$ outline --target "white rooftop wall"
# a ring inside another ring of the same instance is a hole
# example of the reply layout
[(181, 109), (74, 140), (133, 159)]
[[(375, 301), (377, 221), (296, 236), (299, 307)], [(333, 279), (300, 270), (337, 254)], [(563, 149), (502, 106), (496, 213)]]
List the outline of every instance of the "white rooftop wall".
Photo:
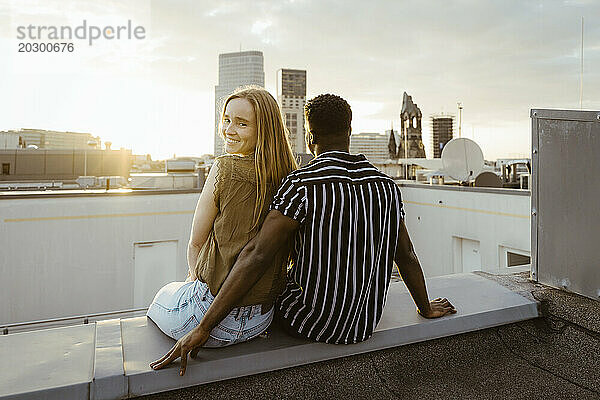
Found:
[(502, 273), (528, 270), (530, 267), (507, 267), (507, 252), (529, 256), (531, 247), (530, 230), (530, 192), (510, 189), (464, 188), (419, 184), (404, 184), (401, 189), (406, 215), (406, 225), (411, 237), (414, 247), (427, 277), (480, 270), (493, 273)]
[[(153, 251), (148, 247), (153, 243), (169, 245), (162, 256), (172, 280), (184, 280), (187, 274), (187, 247), (193, 214), (199, 193), (180, 194), (88, 196), (82, 197), (41, 197), (29, 199), (0, 199), (0, 241), (2, 248), (0, 255), (0, 324), (129, 309), (134, 308), (135, 270), (135, 251)], [(161, 283), (148, 281), (152, 276), (138, 277), (138, 283), (153, 286)]]
[[(39, 196), (35, 198), (0, 199), (0, 277), (0, 325), (19, 322), (137, 308), (134, 297), (146, 301), (164, 281), (184, 280), (187, 274), (186, 254), (193, 214), (199, 193), (137, 195), (63, 196)], [(427, 277), (473, 270), (479, 256), (480, 269), (491, 272), (516, 271), (506, 267), (506, 251), (529, 255), (530, 249), (529, 195), (521, 191), (471, 188), (465, 189), (409, 184), (401, 187), (406, 213), (406, 224)]]

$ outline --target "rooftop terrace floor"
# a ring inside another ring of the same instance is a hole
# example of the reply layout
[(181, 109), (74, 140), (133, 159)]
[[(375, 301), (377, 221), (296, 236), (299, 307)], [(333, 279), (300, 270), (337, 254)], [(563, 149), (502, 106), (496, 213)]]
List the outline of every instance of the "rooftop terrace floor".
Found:
[(500, 276), (478, 273), (526, 297), (540, 302), (542, 315), (538, 318), (472, 332), (297, 367), (141, 397), (140, 400), (185, 399), (277, 399), (281, 398), (302, 399), (340, 398), (401, 399), (600, 399), (600, 302), (530, 282), (527, 273)]
[[(497, 276), (466, 274), (429, 279), (428, 284), (431, 297), (448, 296), (459, 310), (457, 314), (437, 320), (425, 320), (414, 313), (414, 305), (402, 283), (392, 284), (385, 313), (372, 338), (358, 345), (328, 345), (297, 340), (274, 331), (270, 337), (224, 349), (200, 351), (198, 359), (189, 362), (186, 377), (178, 377), (178, 363), (160, 371), (151, 371), (147, 363), (164, 353), (174, 343), (143, 317), (102, 322), (98, 324), (0, 336), (0, 356), (9, 367), (0, 371), (0, 398), (122, 398), (160, 392), (143, 398), (152, 399), (271, 398), (469, 398), (563, 398), (594, 399), (600, 397), (600, 322), (600, 303), (529, 282), (525, 275)], [(541, 302), (543, 316), (538, 319), (537, 301)]]

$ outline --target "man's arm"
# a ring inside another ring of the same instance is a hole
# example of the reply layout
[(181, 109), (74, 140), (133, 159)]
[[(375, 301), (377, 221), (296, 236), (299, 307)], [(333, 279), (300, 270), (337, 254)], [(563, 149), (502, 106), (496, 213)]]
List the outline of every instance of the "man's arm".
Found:
[(417, 307), (420, 314), (427, 318), (433, 318), (440, 317), (446, 314), (456, 312), (454, 307), (446, 298), (439, 298), (430, 302), (428, 296), (421, 266), (415, 253), (407, 230), (403, 219), (400, 225), (397, 247), (395, 256), (395, 260), (402, 278), (410, 293)]
[(299, 223), (276, 210), (272, 210), (267, 216), (263, 225), (256, 237), (246, 245), (238, 257), (232, 269), (220, 289), (217, 295), (198, 326), (178, 341), (169, 352), (149, 365), (154, 369), (160, 369), (181, 356), (181, 363), (180, 376), (185, 373), (188, 352), (195, 357), (199, 349), (208, 339), (210, 333), (215, 326), (227, 316), (233, 307), (252, 287), (264, 273), (276, 255), (283, 247), (288, 245), (299, 227)]

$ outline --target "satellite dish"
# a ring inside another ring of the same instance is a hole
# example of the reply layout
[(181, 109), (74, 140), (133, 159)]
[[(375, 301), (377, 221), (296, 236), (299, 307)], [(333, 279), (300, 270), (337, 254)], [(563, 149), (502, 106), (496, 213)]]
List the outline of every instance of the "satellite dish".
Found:
[(489, 187), (498, 188), (502, 187), (502, 182), (499, 176), (493, 172), (489, 171), (484, 171), (477, 176), (475, 180), (474, 186), (479, 187)]
[(465, 182), (475, 178), (483, 170), (484, 160), (482, 150), (473, 140), (465, 138), (455, 138), (448, 142), (444, 147), (442, 151), (441, 157), (443, 169), (449, 176), (458, 181)]

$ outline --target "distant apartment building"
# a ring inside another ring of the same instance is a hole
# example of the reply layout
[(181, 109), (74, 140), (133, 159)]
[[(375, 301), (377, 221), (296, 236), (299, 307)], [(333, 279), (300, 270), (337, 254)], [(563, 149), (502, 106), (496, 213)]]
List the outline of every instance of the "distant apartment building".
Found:
[(431, 154), (433, 158), (440, 158), (444, 147), (453, 137), (453, 132), (454, 116), (450, 115), (440, 114), (440, 115), (431, 115)]
[(4, 148), (1, 141), (2, 134), (9, 134), (17, 136), (22, 145), (16, 147), (24, 147), (33, 145), (40, 149), (72, 150), (79, 149), (101, 149), (101, 141), (100, 137), (96, 137), (89, 133), (56, 131), (39, 129), (20, 129), (0, 132), (0, 148)]
[(364, 154), (369, 161), (374, 162), (379, 162), (384, 161), (390, 158), (389, 149), (389, 136), (375, 132), (363, 132), (356, 134), (352, 134), (350, 138), (350, 153), (354, 154), (359, 153)]
[(245, 51), (243, 52), (227, 53), (219, 55), (219, 83), (215, 88), (215, 120), (214, 143), (214, 155), (217, 156), (224, 154), (224, 143), (219, 131), (219, 123), (223, 104), (226, 98), (238, 87), (244, 85), (256, 85), (264, 87), (264, 60), (262, 51)]
[(130, 173), (132, 161), (131, 150), (105, 150), (93, 149), (89, 150), (81, 149), (68, 150), (64, 149), (14, 149), (10, 150), (0, 150), (0, 181), (10, 181), (14, 182), (58, 180), (71, 181), (75, 180), (82, 176), (119, 176), (128, 178)]
[(306, 70), (286, 69), (280, 69), (277, 73), (277, 99), (281, 109), (286, 125), (290, 134), (290, 141), (293, 153), (298, 154), (307, 153), (305, 140), (304, 115), (304, 107), (306, 100)]
[(14, 131), (0, 131), (0, 149), (4, 150), (9, 149), (16, 149), (22, 147), (22, 138)]

